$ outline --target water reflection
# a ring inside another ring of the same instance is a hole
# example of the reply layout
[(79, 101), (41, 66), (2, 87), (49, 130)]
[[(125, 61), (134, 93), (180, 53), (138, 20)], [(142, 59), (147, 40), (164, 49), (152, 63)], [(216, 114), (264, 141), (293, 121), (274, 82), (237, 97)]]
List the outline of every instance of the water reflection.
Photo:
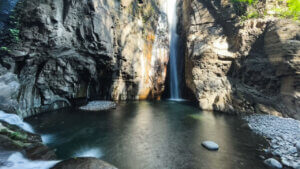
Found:
[[(121, 104), (116, 110), (93, 113), (90, 113), (72, 110), (64, 110), (48, 114), (41, 115), (28, 120), (35, 128), (40, 133), (54, 134), (56, 136), (49, 140), (49, 146), (57, 149), (58, 156), (62, 158), (69, 158), (75, 154), (83, 147), (89, 147), (101, 149), (101, 159), (109, 162), (121, 169), (153, 169), (157, 168), (182, 169), (186, 168), (191, 169), (207, 169), (211, 168), (226, 169), (238, 168), (249, 169), (255, 168), (256, 169), (264, 168), (262, 161), (258, 158), (259, 152), (257, 149), (258, 145), (263, 142), (259, 137), (254, 135), (249, 131), (240, 127), (242, 123), (240, 118), (236, 117), (219, 115), (209, 112), (200, 112), (199, 109), (183, 102), (132, 102)], [(219, 152), (209, 152), (201, 146), (201, 142), (207, 140), (212, 140), (217, 142), (220, 146)]]

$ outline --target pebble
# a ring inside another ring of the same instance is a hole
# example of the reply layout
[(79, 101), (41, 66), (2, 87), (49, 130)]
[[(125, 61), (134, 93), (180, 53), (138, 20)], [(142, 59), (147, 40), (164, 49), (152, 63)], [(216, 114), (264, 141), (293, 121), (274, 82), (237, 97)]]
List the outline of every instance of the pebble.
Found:
[(268, 139), (271, 146), (264, 150), (266, 153), (270, 153), (275, 156), (279, 156), (283, 164), (290, 167), (295, 169), (299, 169), (300, 161), (300, 143), (298, 143), (300, 139), (300, 121), (294, 119), (278, 117), (270, 115), (251, 115), (243, 118), (249, 123), (251, 130), (260, 135)]
[(92, 101), (90, 102), (86, 105), (79, 108), (80, 110), (91, 111), (98, 111), (107, 110), (111, 109), (116, 108), (116, 103), (115, 103), (111, 101)]
[(219, 145), (216, 143), (212, 141), (204, 141), (203, 143), (202, 141), (202, 146), (209, 150), (213, 151), (217, 151), (219, 149)]
[(282, 169), (281, 168), (283, 167), (282, 164), (275, 159), (273, 158), (268, 158), (270, 159), (266, 159), (264, 162), (266, 165), (272, 168)]

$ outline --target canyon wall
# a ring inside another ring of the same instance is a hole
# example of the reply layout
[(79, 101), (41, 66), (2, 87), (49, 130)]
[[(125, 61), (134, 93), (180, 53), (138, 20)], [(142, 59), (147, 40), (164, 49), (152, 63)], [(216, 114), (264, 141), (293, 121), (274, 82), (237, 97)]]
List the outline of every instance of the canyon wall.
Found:
[(185, 75), (187, 87), (191, 90), (198, 101), (201, 109), (208, 110), (212, 110), (231, 113), (266, 113), (284, 116), (288, 116), (300, 119), (300, 91), (299, 84), (300, 80), (299, 76), (300, 72), (300, 23), (290, 20), (270, 17), (262, 19), (248, 19), (243, 22), (239, 19), (232, 3), (228, 0), (181, 0), (179, 9), (182, 13), (180, 35), (185, 38), (186, 49), (185, 56)]
[[(24, 117), (30, 116), (41, 112), (77, 104), (82, 100), (93, 99), (127, 100), (146, 99), (159, 99), (164, 89), (164, 84), (168, 59), (168, 50), (169, 42), (166, 21), (166, 15), (162, 9), (163, 1), (145, 0), (134, 1), (130, 0), (49, 0), (42, 1), (38, 0), (22, 0), (17, 5), (11, 19), (13, 23), (7, 30), (7, 37), (1, 37), (1, 68), (14, 75), (10, 81), (17, 83), (13, 95), (0, 97), (8, 104), (0, 107), (9, 107), (10, 112), (16, 112)], [(2, 85), (7, 87), (8, 83)]]
[[(92, 99), (127, 100), (160, 99), (165, 87), (165, 81), (169, 56), (169, 43), (167, 19), (165, 11), (167, 7), (164, 1), (145, 0), (21, 0), (8, 18), (9, 11), (1, 9), (5, 14), (0, 17), (0, 27), (7, 26), (0, 39), (0, 80), (0, 108), (5, 111), (17, 113), (24, 117), (36, 114), (40, 112), (78, 104)], [(300, 118), (299, 81), (300, 26), (298, 22), (286, 19), (280, 19), (273, 17), (267, 17), (263, 19), (247, 19), (243, 22), (237, 9), (229, 0), (179, 0), (178, 12), (179, 18), (178, 32), (181, 36), (179, 44), (185, 44), (179, 48), (184, 51), (181, 57), (185, 57), (185, 82), (188, 89), (184, 92), (187, 97), (197, 100), (201, 109), (221, 111), (231, 113), (265, 113)], [(266, 0), (257, 4), (260, 11), (272, 7), (272, 0)], [(0, 2), (7, 6), (14, 5), (5, 0)]]

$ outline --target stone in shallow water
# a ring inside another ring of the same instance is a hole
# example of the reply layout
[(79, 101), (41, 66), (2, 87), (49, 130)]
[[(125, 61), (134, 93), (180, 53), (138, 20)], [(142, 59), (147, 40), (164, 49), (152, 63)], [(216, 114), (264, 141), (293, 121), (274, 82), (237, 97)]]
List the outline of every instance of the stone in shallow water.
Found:
[(219, 145), (216, 143), (212, 141), (204, 141), (203, 143), (202, 141), (202, 146), (209, 150), (217, 151), (219, 149)]
[(264, 163), (268, 166), (272, 168), (278, 168), (278, 169), (282, 168), (282, 164), (275, 159), (274, 158), (270, 158), (264, 161)]
[(115, 103), (111, 101), (93, 101), (91, 102), (90, 102), (86, 105), (79, 108), (80, 110), (91, 111), (98, 111), (107, 110), (111, 109), (116, 108), (116, 103)]
[(66, 160), (63, 161), (57, 164), (53, 167), (50, 169), (117, 169), (117, 168), (101, 160), (96, 158), (88, 157), (82, 158), (84, 157), (81, 157), (77, 158), (73, 158)]

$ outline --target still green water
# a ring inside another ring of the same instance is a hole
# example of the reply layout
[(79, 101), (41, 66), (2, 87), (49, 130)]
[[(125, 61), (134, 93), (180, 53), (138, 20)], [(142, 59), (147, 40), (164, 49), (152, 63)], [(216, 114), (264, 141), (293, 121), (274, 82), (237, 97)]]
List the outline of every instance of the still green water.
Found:
[[(100, 112), (85, 112), (74, 109), (66, 109), (44, 114), (26, 119), (35, 129), (39, 133), (43, 135), (43, 139), (46, 144), (52, 148), (56, 149), (56, 153), (60, 159), (65, 159), (76, 156), (93, 156), (98, 157), (114, 165), (120, 169), (260, 169), (264, 168), (263, 161), (258, 156), (262, 154), (261, 149), (267, 146), (262, 138), (254, 134), (248, 129), (241, 127), (244, 123), (240, 117), (223, 115), (210, 112), (202, 112), (195, 106), (187, 102), (174, 102), (170, 101), (150, 102), (143, 102), (134, 102), (120, 103), (117, 109)], [(201, 141), (210, 140), (217, 142), (221, 149), (217, 152), (212, 152), (205, 149), (201, 146)]]

